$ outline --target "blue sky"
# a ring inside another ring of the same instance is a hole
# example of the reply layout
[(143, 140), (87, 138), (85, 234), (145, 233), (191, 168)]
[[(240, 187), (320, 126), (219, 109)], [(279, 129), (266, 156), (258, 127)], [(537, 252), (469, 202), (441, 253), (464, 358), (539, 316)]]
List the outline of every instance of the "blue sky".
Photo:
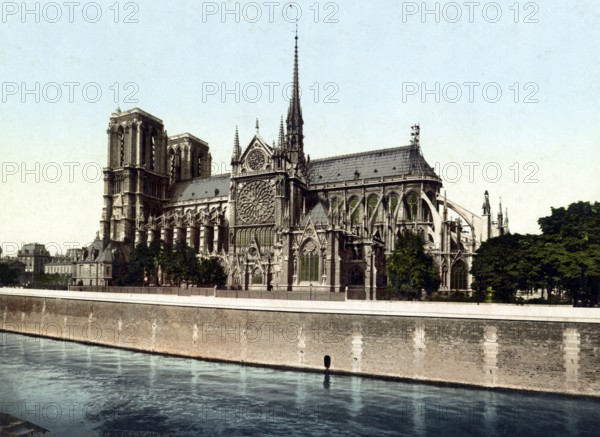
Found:
[[(441, 173), (449, 198), (480, 215), (484, 190), (489, 190), (495, 214), (500, 195), (509, 212), (512, 232), (538, 232), (537, 218), (550, 214), (550, 206), (565, 206), (577, 200), (597, 201), (600, 195), (597, 173), (600, 162), (600, 58), (599, 39), (600, 4), (591, 1), (542, 3), (505, 1), (480, 3), (471, 16), (463, 2), (296, 2), (294, 11), (303, 11), (299, 23), (300, 69), (306, 152), (315, 158), (408, 144), (411, 124), (421, 123), (423, 156)], [(1, 126), (0, 147), (1, 180), (0, 241), (5, 244), (36, 241), (63, 248), (70, 243), (86, 244), (94, 237), (101, 214), (103, 186), (96, 172), (106, 161), (106, 126), (113, 110), (139, 107), (162, 119), (170, 135), (189, 132), (209, 142), (214, 161), (227, 171), (235, 128), (239, 124), (241, 142), (247, 144), (254, 133), (255, 119), (259, 119), (261, 136), (270, 141), (276, 139), (280, 116), (285, 114), (288, 104), (281, 91), (292, 78), (294, 14), (284, 3), (272, 2), (272, 20), (268, 2), (226, 2), (232, 13), (223, 16), (223, 2), (178, 1), (173, 3), (121, 2), (80, 3), (70, 20), (68, 7), (59, 2), (23, 16), (21, 3), (3, 2), (0, 29)], [(239, 94), (221, 94), (222, 89), (235, 90), (238, 83)], [(74, 92), (72, 100), (68, 94), (71, 81)], [(35, 2), (24, 4), (34, 11)], [(95, 102), (98, 88), (103, 94)], [(269, 99), (269, 85), (275, 92)]]

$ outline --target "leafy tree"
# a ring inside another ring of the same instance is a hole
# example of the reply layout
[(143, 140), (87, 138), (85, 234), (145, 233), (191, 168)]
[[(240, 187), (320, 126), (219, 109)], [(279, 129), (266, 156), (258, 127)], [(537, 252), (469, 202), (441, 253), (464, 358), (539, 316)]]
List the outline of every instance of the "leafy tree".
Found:
[(203, 258), (199, 261), (198, 268), (195, 273), (193, 280), (195, 284), (206, 287), (215, 286), (221, 287), (225, 285), (227, 277), (227, 275), (219, 259), (214, 257), (212, 258)]
[(125, 281), (127, 285), (141, 286), (145, 284), (145, 279), (151, 277), (157, 269), (156, 260), (153, 251), (147, 245), (142, 243), (137, 245), (132, 252), (128, 265), (127, 275)]
[(191, 281), (197, 268), (197, 260), (195, 251), (185, 243), (178, 243), (168, 252), (168, 256), (164, 257), (164, 263), (163, 267), (165, 272), (171, 280), (179, 286), (180, 286), (183, 281)]
[[(578, 202), (563, 208), (552, 208), (552, 215), (538, 219), (543, 235), (506, 235), (494, 238), (482, 243), (474, 259), (471, 271), (475, 278), (473, 288), (480, 294), (487, 290), (492, 290), (494, 301), (513, 302), (517, 290), (531, 290), (540, 289), (546, 292), (546, 301), (550, 303), (561, 299), (564, 290), (575, 305), (597, 305), (600, 295), (600, 203)], [(555, 298), (552, 293), (559, 293)]]
[(472, 263), (471, 272), (475, 278), (471, 287), (479, 294), (485, 293), (486, 290), (491, 289), (493, 300), (499, 302), (512, 302), (518, 289), (525, 284), (522, 272), (527, 269), (528, 265), (521, 255), (525, 237), (518, 234), (509, 234), (488, 240), (482, 243)]
[(551, 216), (540, 218), (538, 222), (543, 233), (551, 243), (550, 252), (554, 262), (551, 269), (545, 272), (548, 276), (552, 275), (558, 288), (566, 290), (574, 305), (597, 305), (600, 297), (600, 203), (576, 202), (565, 208), (552, 208)]
[(14, 285), (18, 283), (18, 279), (17, 275), (14, 270), (10, 269), (10, 267), (6, 264), (0, 264), (0, 287), (5, 286)]
[(551, 208), (552, 212), (550, 216), (538, 219), (538, 223), (544, 235), (560, 235), (566, 238), (570, 237), (588, 242), (592, 244), (600, 244), (600, 203), (578, 202), (570, 205), (566, 208)]
[(159, 284), (166, 281), (159, 281), (159, 276), (163, 275), (168, 281), (178, 286), (185, 282), (203, 286), (223, 286), (226, 282), (226, 274), (223, 267), (217, 258), (208, 258), (198, 259), (194, 249), (182, 242), (171, 247), (160, 241), (155, 241), (149, 245), (141, 244), (135, 247), (130, 258), (127, 277), (125, 283), (129, 285), (143, 285), (147, 283)]
[(423, 240), (419, 235), (411, 234), (407, 234), (398, 238), (395, 251), (390, 255), (386, 261), (386, 267), (389, 280), (393, 292), (399, 295), (412, 299), (419, 299), (423, 289), (429, 294), (435, 291), (439, 288), (439, 282), (438, 270), (433, 260), (429, 255), (425, 253)]
[(35, 279), (38, 283), (42, 284), (57, 285), (67, 285), (72, 276), (69, 274), (50, 273), (50, 274), (43, 273), (36, 275)]

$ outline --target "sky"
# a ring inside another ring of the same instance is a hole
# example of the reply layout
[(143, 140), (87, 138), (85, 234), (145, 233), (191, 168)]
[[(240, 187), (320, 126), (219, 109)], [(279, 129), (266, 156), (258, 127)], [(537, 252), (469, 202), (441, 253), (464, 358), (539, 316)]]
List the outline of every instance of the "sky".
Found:
[(448, 198), (480, 215), (484, 192), (489, 190), (494, 216), (500, 201), (509, 214), (511, 232), (538, 233), (537, 219), (575, 201), (599, 201), (600, 191), (597, 174), (600, 162), (600, 26), (600, 3), (592, 1), (514, 2), (448, 2), (350, 1), (338, 2), (148, 2), (0, 2), (0, 242), (6, 256), (26, 242), (44, 242), (54, 254), (91, 242), (100, 225), (103, 185), (101, 170), (106, 164), (107, 144), (106, 130), (111, 112), (138, 107), (162, 119), (170, 136), (188, 131), (209, 143), (213, 159), (213, 173), (228, 172), (235, 129), (239, 125), (241, 145), (249, 144), (258, 118), (261, 136), (270, 142), (277, 139), (280, 116), (286, 115), (293, 64), (294, 29), (297, 22), (306, 153), (313, 159), (409, 144), (412, 124), (420, 123), (422, 153), (443, 179)]

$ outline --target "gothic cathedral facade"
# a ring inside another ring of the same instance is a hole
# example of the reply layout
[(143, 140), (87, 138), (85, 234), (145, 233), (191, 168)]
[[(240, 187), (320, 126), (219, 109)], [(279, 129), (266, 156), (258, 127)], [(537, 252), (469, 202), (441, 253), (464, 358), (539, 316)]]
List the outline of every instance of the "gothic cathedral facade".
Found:
[[(469, 270), (473, 254), (482, 241), (509, 230), (507, 220), (499, 213), (497, 221), (492, 221), (487, 191), (481, 216), (472, 213), (442, 195), (442, 180), (422, 156), (419, 127), (414, 125), (410, 145), (313, 160), (305, 155), (302, 112), (299, 87), (298, 48), (296, 35), (293, 72), (293, 89), (286, 119), (281, 119), (278, 139), (270, 144), (257, 133), (245, 148), (241, 147), (237, 127), (235, 132), (230, 173), (213, 175), (210, 149), (206, 142), (188, 133), (168, 137), (162, 120), (137, 108), (111, 114), (108, 130), (108, 164), (104, 171), (104, 202), (99, 236), (86, 251), (85, 259), (78, 264), (76, 283), (83, 285), (111, 285), (124, 273), (128, 257), (135, 245), (161, 240), (168, 244), (185, 242), (201, 256), (215, 256), (220, 258), (228, 274), (228, 286), (236, 289), (313, 290), (341, 291), (349, 289), (368, 299), (374, 299), (378, 290), (386, 287), (385, 265), (387, 256), (394, 250), (397, 236), (410, 231), (422, 235), (428, 252), (434, 257), (440, 273), (441, 290), (468, 289), (471, 281)], [(449, 220), (449, 211), (453, 211), (457, 218)]]

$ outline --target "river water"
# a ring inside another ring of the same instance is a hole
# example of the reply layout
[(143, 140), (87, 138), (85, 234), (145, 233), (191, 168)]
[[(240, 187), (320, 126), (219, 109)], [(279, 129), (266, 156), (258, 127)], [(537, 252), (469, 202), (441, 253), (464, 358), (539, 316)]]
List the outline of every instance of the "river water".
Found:
[(43, 427), (58, 436), (97, 436), (300, 435), (328, 436), (333, 435), (480, 436), (538, 436), (600, 435), (600, 402), (590, 399), (449, 387), (388, 381), (355, 377), (278, 370), (162, 356), (0, 332), (0, 410)]

